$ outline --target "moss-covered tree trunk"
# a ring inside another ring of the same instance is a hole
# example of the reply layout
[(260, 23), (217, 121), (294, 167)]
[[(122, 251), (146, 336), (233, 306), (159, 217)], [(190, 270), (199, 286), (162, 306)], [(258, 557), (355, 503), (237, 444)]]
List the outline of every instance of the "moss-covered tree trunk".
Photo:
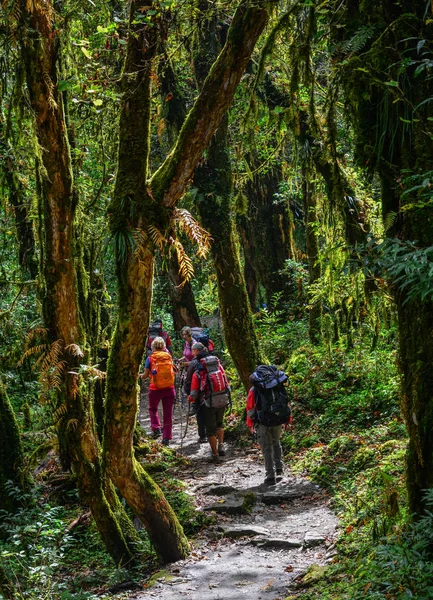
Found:
[(183, 281), (181, 275), (177, 255), (174, 251), (169, 258), (168, 267), (168, 276), (171, 284), (169, 292), (171, 303), (171, 309), (173, 320), (174, 330), (179, 333), (184, 326), (201, 326), (200, 318), (198, 312), (191, 284)]
[[(271, 306), (275, 295), (286, 291), (286, 276), (282, 273), (287, 259), (294, 258), (293, 221), (291, 212), (286, 200), (278, 197), (279, 187), (283, 177), (281, 168), (273, 167), (267, 171), (254, 174), (253, 179), (246, 184), (246, 194), (248, 198), (248, 217), (251, 240), (254, 245), (254, 262), (259, 281), (265, 289), (267, 304)], [(252, 171), (260, 165), (258, 159), (251, 156), (247, 157)]]
[[(245, 387), (249, 387), (249, 376), (263, 360), (254, 327), (251, 309), (239, 256), (239, 243), (236, 235), (232, 188), (232, 174), (228, 138), (228, 119), (226, 115), (222, 121), (208, 149), (206, 160), (196, 169), (194, 181), (198, 190), (197, 201), (202, 223), (213, 239), (212, 254), (217, 277), (220, 309), (224, 328), (225, 341), (236, 368)], [(194, 50), (194, 69), (198, 85), (201, 88), (220, 49), (218, 34), (218, 24), (215, 16), (204, 18), (212, 9), (212, 3), (207, 0), (199, 0), (196, 4), (198, 12), (197, 20), (198, 25), (196, 46)]]
[[(162, 107), (161, 115), (163, 119), (163, 129), (160, 139), (163, 150), (168, 152), (175, 143), (187, 115), (186, 100), (178, 83), (175, 71), (171, 61), (165, 52), (165, 60), (160, 69), (160, 91)], [(179, 333), (184, 326), (201, 326), (193, 291), (190, 281), (184, 281), (180, 273), (178, 258), (176, 252), (172, 252), (169, 258), (167, 267), (172, 318), (175, 331)]]
[(25, 479), (22, 471), (23, 465), (23, 453), (18, 425), (15, 416), (14, 411), (8, 397), (3, 383), (0, 378), (0, 437), (1, 441), (0, 448), (0, 510), (10, 511), (15, 508), (15, 499), (9, 495), (5, 484), (9, 481), (23, 491), (25, 488)]
[[(404, 181), (409, 173), (422, 183), (425, 173), (430, 172), (433, 153), (433, 137), (431, 129), (431, 103), (427, 100), (433, 97), (433, 81), (428, 70), (422, 68), (423, 58), (419, 51), (433, 36), (433, 26), (425, 3), (420, 0), (398, 3), (388, 0), (380, 3), (352, 1), (336, 5), (335, 27), (331, 28), (334, 55), (333, 60), (339, 69), (339, 76), (353, 120), (356, 144), (356, 155), (359, 163), (377, 171), (382, 181), (382, 206), (386, 224), (393, 223), (387, 234), (402, 240), (416, 241), (418, 248), (431, 247), (433, 238), (433, 210), (429, 203), (424, 204), (422, 193), (407, 192), (403, 197), (402, 191), (413, 186), (413, 181)], [(411, 510), (420, 515), (424, 512), (423, 492), (433, 486), (433, 310), (433, 303), (430, 299), (422, 300), (418, 295), (409, 296), (406, 290), (395, 286), (395, 297), (398, 309), (400, 342), (400, 363), (402, 374), (402, 405), (409, 437), (406, 477)], [(372, 32), (360, 49), (350, 53), (345, 44), (367, 25)]]
[(58, 90), (57, 68), (59, 56), (59, 24), (55, 22), (56, 16), (52, 3), (29, 3), (22, 12), (22, 31), (27, 32), (22, 47), (31, 106), (34, 114), (38, 159), (37, 185), (42, 222), (40, 229), (43, 237), (42, 288), (43, 315), (52, 349), (52, 368), (57, 370), (59, 394), (66, 410), (64, 418), (66, 425), (67, 445), (73, 469), (76, 474), (82, 501), (89, 505), (101, 536), (113, 559), (119, 564), (129, 564), (134, 554), (132, 528), (127, 527), (122, 508), (109, 483), (102, 476), (100, 449), (96, 435), (91, 402), (85, 394), (77, 372), (85, 341), (80, 323), (76, 284), (76, 272), (74, 260), (74, 220), (75, 210), (72, 169), (61, 95)]
[[(303, 197), (305, 228), (306, 234), (306, 250), (308, 259), (309, 275), (309, 281), (310, 285), (315, 283), (321, 277), (321, 267), (319, 261), (319, 247), (316, 229), (317, 217), (317, 202), (314, 190), (314, 183), (311, 181), (312, 177), (312, 170), (305, 165), (303, 169), (302, 193)], [(322, 317), (321, 303), (317, 301), (311, 304), (309, 312), (309, 333), (310, 341), (314, 344), (320, 343), (321, 337), (321, 315)]]
[[(107, 370), (106, 421), (104, 440), (104, 455), (107, 471), (134, 512), (143, 521), (162, 560), (169, 562), (184, 557), (188, 550), (188, 544), (175, 515), (158, 488), (135, 459), (132, 444), (138, 406), (137, 378), (144, 350), (146, 333), (149, 323), (153, 279), (154, 253), (151, 236), (156, 239), (172, 230), (173, 209), (190, 181), (196, 166), (228, 107), (257, 40), (267, 21), (267, 9), (241, 2), (234, 15), (226, 46), (213, 66), (201, 91), (183, 126), (172, 151), (154, 175), (146, 181), (149, 155), (151, 61), (154, 52), (155, 36), (162, 24), (154, 20), (154, 27), (130, 32), (123, 81), (124, 90), (120, 121), (118, 167), (113, 200), (109, 210), (111, 227), (116, 247), (119, 313)], [(149, 9), (149, 3), (135, 4), (131, 4), (131, 28), (137, 8), (144, 15)]]
[(251, 221), (247, 211), (247, 214), (242, 214), (237, 217), (237, 229), (239, 233), (243, 254), (244, 270), (244, 277), (251, 308), (254, 311), (259, 308), (257, 296), (259, 283), (256, 267), (255, 256), (255, 248), (254, 237), (252, 233)]
[(35, 280), (38, 270), (38, 265), (35, 250), (35, 238), (34, 236), (32, 222), (29, 216), (29, 202), (25, 197), (23, 186), (19, 180), (14, 167), (14, 159), (10, 148), (8, 159), (4, 161), (4, 170), (8, 193), (8, 200), (13, 209), (15, 220), (19, 253), (18, 259), (23, 275)]

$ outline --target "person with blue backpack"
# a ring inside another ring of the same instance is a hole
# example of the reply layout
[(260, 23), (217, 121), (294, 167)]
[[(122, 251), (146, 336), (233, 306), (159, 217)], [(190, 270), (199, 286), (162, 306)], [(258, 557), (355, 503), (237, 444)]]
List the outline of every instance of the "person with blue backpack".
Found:
[(291, 419), (291, 411), (287, 391), (284, 385), (287, 380), (286, 374), (274, 365), (259, 365), (249, 379), (252, 386), (248, 393), (246, 409), (247, 413), (247, 426), (257, 434), (257, 439), (263, 454), (265, 465), (265, 485), (276, 485), (276, 477), (283, 476), (282, 448), (280, 441), (280, 437), (283, 425), (287, 425)]

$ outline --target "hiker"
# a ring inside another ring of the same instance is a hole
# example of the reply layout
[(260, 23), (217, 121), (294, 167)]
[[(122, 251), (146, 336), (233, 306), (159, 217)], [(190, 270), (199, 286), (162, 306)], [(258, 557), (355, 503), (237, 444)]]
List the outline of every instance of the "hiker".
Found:
[(167, 332), (163, 330), (163, 324), (161, 319), (157, 319), (150, 324), (148, 331), (148, 335), (146, 343), (146, 355), (150, 356), (152, 352), (151, 346), (153, 340), (157, 337), (163, 338), (165, 345), (166, 349), (172, 356), (172, 343), (170, 338)]
[(283, 425), (287, 425), (290, 421), (290, 408), (286, 389), (283, 384), (287, 379), (286, 374), (273, 365), (259, 365), (249, 379), (252, 386), (249, 391), (246, 404), (247, 418), (246, 422), (251, 431), (257, 433), (257, 439), (263, 454), (265, 465), (265, 485), (276, 485), (276, 478), (283, 475), (282, 449), (280, 441), (280, 437)]
[(192, 351), (192, 346), (196, 340), (192, 336), (192, 331), (190, 326), (184, 326), (181, 331), (181, 335), (184, 340), (184, 344), (183, 355), (179, 360), (183, 366), (188, 366), (193, 359), (194, 359), (194, 355)]
[(208, 350), (211, 354), (213, 352), (215, 347), (214, 343), (210, 338), (209, 329), (205, 327), (204, 328), (200, 327), (191, 327), (191, 334), (195, 341), (202, 343)]
[[(223, 368), (217, 356), (210, 355), (204, 348), (197, 356), (198, 362), (197, 369), (194, 371), (191, 382), (191, 390), (188, 398), (190, 402), (200, 402), (200, 410), (204, 412), (205, 431), (211, 450), (210, 462), (218, 463), (221, 456), (225, 456), (223, 420), (225, 411), (230, 402), (230, 388)], [(193, 350), (199, 342), (193, 343)]]
[[(194, 341), (191, 348), (191, 352), (192, 358), (188, 364), (188, 368), (185, 379), (183, 389), (185, 396), (189, 397), (191, 390), (192, 378), (200, 363), (200, 359), (208, 354), (208, 350), (202, 343)], [(192, 404), (193, 410), (196, 416), (199, 437), (198, 439), (198, 443), (206, 443), (207, 441), (204, 416), (204, 410), (198, 400)]]
[(162, 401), (163, 415), (162, 444), (168, 446), (172, 436), (172, 423), (173, 407), (175, 399), (175, 389), (174, 385), (175, 371), (172, 358), (167, 349), (163, 337), (155, 337), (151, 344), (152, 353), (146, 360), (144, 371), (139, 376), (142, 380), (150, 376), (150, 383), (148, 395), (148, 407), (152, 432), (152, 437), (155, 439), (161, 436), (161, 425), (158, 412), (159, 403)]

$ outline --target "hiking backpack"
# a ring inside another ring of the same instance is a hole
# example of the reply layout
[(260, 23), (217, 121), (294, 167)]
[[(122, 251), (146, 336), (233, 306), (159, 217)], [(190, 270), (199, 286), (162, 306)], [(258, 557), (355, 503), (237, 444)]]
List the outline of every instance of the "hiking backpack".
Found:
[(169, 388), (174, 386), (175, 372), (173, 362), (170, 354), (165, 351), (154, 351), (150, 357), (150, 361), (151, 381), (157, 389)]
[(211, 408), (219, 408), (226, 407), (230, 402), (230, 388), (226, 377), (219, 360), (216, 356), (211, 355), (207, 355), (200, 359), (200, 363), (196, 372), (200, 381), (200, 396), (206, 407)]
[(201, 343), (211, 352), (214, 348), (214, 344), (209, 336), (209, 328), (193, 327), (192, 326), (191, 331), (192, 338), (197, 342)]
[(264, 426), (271, 427), (288, 423), (290, 419), (291, 411), (287, 391), (283, 383), (288, 380), (286, 374), (282, 371), (278, 370), (275, 365), (259, 365), (249, 379), (253, 385), (255, 394), (256, 410), (256, 421)]
[(155, 321), (150, 324), (148, 331), (148, 335), (146, 345), (146, 355), (149, 356), (152, 354), (152, 350), (151, 345), (153, 341), (156, 337), (160, 337), (164, 339), (165, 343), (167, 343), (167, 339), (168, 337), (167, 333), (163, 330), (161, 321)]

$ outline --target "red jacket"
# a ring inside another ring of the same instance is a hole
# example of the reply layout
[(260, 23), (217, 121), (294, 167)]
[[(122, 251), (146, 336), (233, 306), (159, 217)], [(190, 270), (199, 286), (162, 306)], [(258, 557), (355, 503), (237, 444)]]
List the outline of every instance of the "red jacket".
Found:
[[(195, 402), (199, 398), (201, 390), (203, 391), (205, 384), (206, 372), (203, 370), (196, 370), (193, 374), (191, 382), (191, 386), (190, 395), (188, 396), (189, 402)], [(226, 386), (229, 387), (225, 372), (221, 363), (219, 363), (219, 367), (222, 372), (225, 382)]]
[(246, 422), (247, 426), (251, 429), (254, 429), (254, 423), (249, 414), (251, 415), (252, 413), (248, 411), (252, 411), (255, 409), (256, 403), (255, 398), (254, 389), (255, 388), (251, 387), (248, 393), (246, 405), (246, 409), (247, 413)]

